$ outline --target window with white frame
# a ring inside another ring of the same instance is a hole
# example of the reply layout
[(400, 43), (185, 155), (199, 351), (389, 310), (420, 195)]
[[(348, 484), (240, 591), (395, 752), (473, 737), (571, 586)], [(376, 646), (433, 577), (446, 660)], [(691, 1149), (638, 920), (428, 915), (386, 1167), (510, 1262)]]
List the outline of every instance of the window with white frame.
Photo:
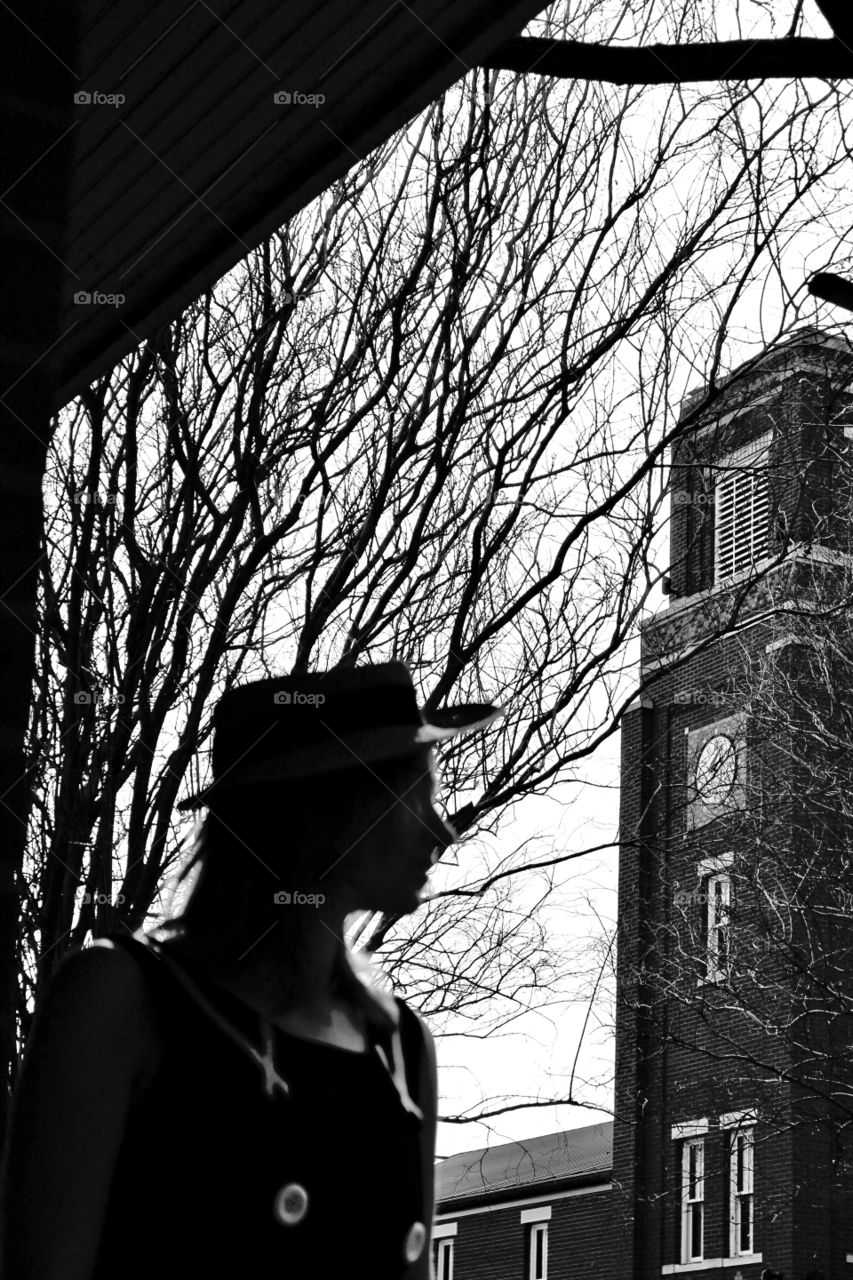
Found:
[(738, 1127), (730, 1134), (730, 1256), (736, 1256), (754, 1253), (754, 1127)]
[(731, 951), (731, 916), (732, 894), (731, 878), (728, 872), (721, 872), (709, 876), (706, 882), (706, 976), (709, 981), (719, 981), (727, 975)]
[(704, 1231), (704, 1165), (705, 1145), (704, 1138), (692, 1138), (684, 1141), (682, 1149), (682, 1205), (681, 1262), (686, 1263), (703, 1259)]
[(435, 1273), (435, 1280), (453, 1280), (454, 1242), (453, 1238), (445, 1238), (436, 1240)]
[(771, 432), (732, 452), (720, 461), (715, 487), (715, 543), (714, 570), (715, 582), (748, 569), (767, 552), (770, 502), (768, 466)]
[(536, 1222), (529, 1225), (529, 1265), (528, 1280), (547, 1280), (548, 1236), (548, 1222)]

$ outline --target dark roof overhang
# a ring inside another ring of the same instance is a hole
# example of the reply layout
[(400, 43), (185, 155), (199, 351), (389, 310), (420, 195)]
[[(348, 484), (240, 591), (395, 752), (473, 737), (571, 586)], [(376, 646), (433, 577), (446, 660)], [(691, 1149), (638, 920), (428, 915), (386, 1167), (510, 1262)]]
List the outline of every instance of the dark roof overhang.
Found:
[[(527, 23), (543, 6), (542, 0), (372, 0), (356, 5), (344, 0), (302, 0), (286, 5), (268, 0), (201, 0), (178, 7), (153, 0), (90, 0), (82, 9), (73, 128), (72, 186), (65, 255), (69, 274), (59, 329), (62, 336), (58, 404), (65, 402), (198, 296), (306, 204)], [(80, 293), (112, 299), (100, 304), (74, 302)]]

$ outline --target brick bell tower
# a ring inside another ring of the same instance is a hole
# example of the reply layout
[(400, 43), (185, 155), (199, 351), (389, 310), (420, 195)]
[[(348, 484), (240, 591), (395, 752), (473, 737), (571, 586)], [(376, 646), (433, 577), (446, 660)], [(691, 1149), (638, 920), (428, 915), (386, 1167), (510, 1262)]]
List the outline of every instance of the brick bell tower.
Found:
[[(614, 1165), (616, 1268), (619, 1280), (658, 1280), (663, 1276), (759, 1280), (763, 1272), (783, 1273), (784, 1280), (853, 1280), (853, 1205), (846, 1191), (839, 1135), (851, 1126), (851, 1112), (821, 1101), (821, 1057), (802, 1014), (810, 975), (820, 958), (812, 937), (811, 965), (794, 967), (801, 921), (794, 907), (815, 882), (815, 846), (799, 798), (803, 754), (786, 750), (780, 733), (762, 732), (754, 709), (770, 701), (777, 719), (787, 696), (807, 679), (803, 645), (811, 614), (850, 587), (853, 349), (814, 330), (806, 330), (731, 374), (713, 405), (700, 414), (671, 458), (671, 567), (668, 606), (643, 627), (641, 645), (642, 692), (623, 719)], [(681, 408), (684, 421), (705, 398), (693, 393)], [(850, 936), (841, 951), (844, 969), (853, 974)], [(838, 1021), (814, 1030), (815, 1036), (837, 1034)], [(826, 837), (820, 855), (825, 867), (833, 841)]]

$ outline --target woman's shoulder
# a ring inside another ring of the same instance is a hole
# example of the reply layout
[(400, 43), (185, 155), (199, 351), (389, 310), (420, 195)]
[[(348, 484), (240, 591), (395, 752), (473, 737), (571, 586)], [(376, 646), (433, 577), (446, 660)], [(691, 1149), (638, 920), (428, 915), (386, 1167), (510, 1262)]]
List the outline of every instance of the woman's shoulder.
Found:
[(90, 945), (73, 949), (64, 958), (49, 981), (37, 1011), (38, 1039), (42, 1046), (61, 1044), (65, 1054), (78, 1054), (94, 1060), (104, 1048), (111, 1062), (124, 1062), (135, 1076), (146, 1077), (159, 1060), (158, 1019), (156, 1001), (148, 976), (132, 950), (110, 937), (94, 940)]
[(388, 1030), (399, 1030), (402, 1035), (408, 1038), (419, 1036), (432, 1045), (432, 1038), (428, 1025), (420, 1012), (401, 996), (386, 989), (383, 984), (384, 976), (375, 964), (360, 953), (347, 950), (345, 954), (345, 977), (354, 994), (365, 1007), (369, 1020)]
[(383, 1031), (394, 1031), (399, 1027), (400, 1011), (397, 999), (382, 986), (383, 975), (370, 961), (361, 954), (345, 948), (341, 954), (341, 979), (349, 997), (364, 1014), (369, 1024)]
[(148, 951), (137, 935), (128, 935), (129, 946), (114, 934), (92, 940), (87, 946), (76, 947), (67, 953), (51, 978), (48, 989), (54, 991), (61, 988), (64, 996), (85, 998), (92, 993), (111, 1005), (133, 1006), (135, 1013), (150, 1002), (151, 994), (145, 964), (140, 964), (140, 957)]
[(404, 999), (397, 995), (396, 999), (399, 1009), (399, 1028), (404, 1050), (407, 1060), (416, 1059), (419, 1063), (419, 1071), (426, 1080), (435, 1080), (437, 1071), (435, 1044), (431, 1031), (423, 1015)]
[(89, 996), (95, 996), (111, 1005), (123, 1005), (127, 1000), (137, 1004), (146, 998), (147, 985), (138, 962), (128, 950), (109, 937), (96, 939), (87, 946), (75, 947), (66, 954), (49, 981), (45, 997), (51, 996), (55, 999), (60, 990), (64, 999), (88, 1000)]

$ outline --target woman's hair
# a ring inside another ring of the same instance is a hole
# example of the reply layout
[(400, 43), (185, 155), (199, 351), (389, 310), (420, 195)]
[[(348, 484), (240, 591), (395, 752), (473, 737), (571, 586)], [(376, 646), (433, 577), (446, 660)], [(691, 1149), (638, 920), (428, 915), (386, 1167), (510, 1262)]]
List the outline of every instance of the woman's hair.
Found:
[[(306, 963), (304, 940), (313, 895), (334, 893), (336, 865), (344, 863), (347, 850), (389, 805), (401, 779), (415, 768), (428, 769), (428, 752), (424, 748), (407, 756), (331, 773), (236, 792), (218, 798), (196, 829), (182, 880), (199, 863), (199, 876), (181, 913), (160, 925), (161, 932), (186, 938), (214, 976), (232, 975), (242, 958), (276, 927), (276, 977), (285, 1003), (299, 990)], [(365, 1012), (383, 1022), (389, 1018), (388, 998), (372, 984), (373, 967), (342, 945), (337, 977), (339, 987), (368, 1005)]]

